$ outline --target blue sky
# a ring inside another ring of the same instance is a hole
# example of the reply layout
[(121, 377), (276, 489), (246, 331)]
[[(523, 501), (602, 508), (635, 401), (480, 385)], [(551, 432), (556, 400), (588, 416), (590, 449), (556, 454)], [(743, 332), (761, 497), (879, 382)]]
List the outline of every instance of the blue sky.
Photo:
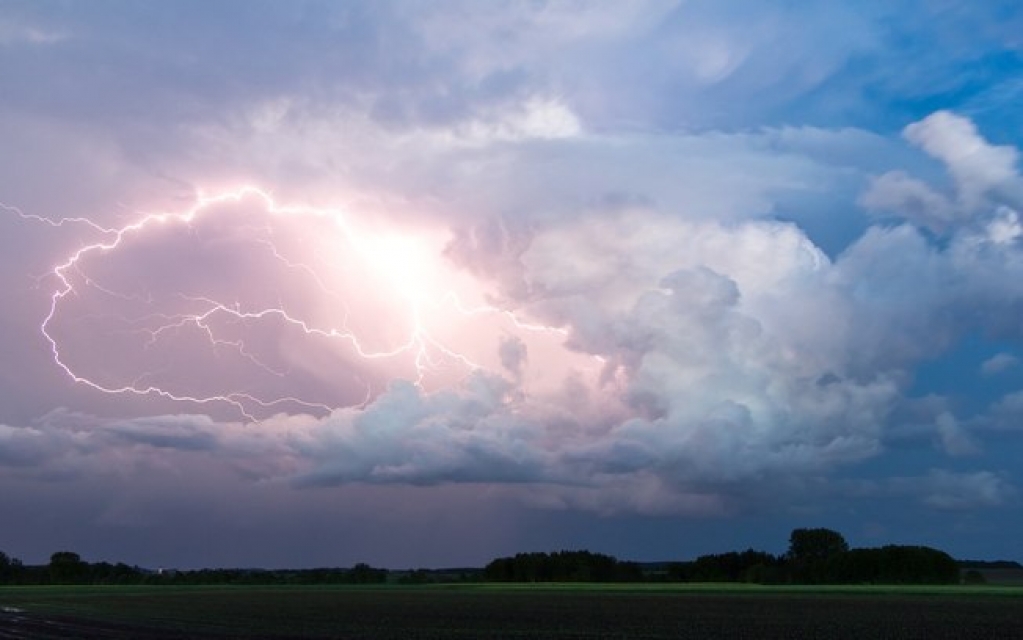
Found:
[(780, 553), (792, 527), (828, 525), (856, 544), (927, 543), (962, 557), (1019, 559), (1023, 401), (1023, 177), (1019, 160), (1023, 66), (1023, 13), (1014, 2), (535, 2), (0, 2), (0, 284), (8, 298), (0, 309), (0, 469), (1, 549), (32, 563), (59, 549), (149, 566), (473, 565), (516, 551), (585, 548), (641, 561), (752, 547)]

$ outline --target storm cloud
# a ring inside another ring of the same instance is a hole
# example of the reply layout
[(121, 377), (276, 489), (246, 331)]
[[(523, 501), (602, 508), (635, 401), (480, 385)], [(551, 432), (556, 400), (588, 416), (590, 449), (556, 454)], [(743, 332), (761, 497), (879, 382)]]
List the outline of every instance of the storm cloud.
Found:
[[(912, 537), (941, 514), (983, 514), (1015, 504), (1023, 308), (1023, 193), (1013, 73), (1020, 63), (1018, 12), (904, 2), (890, 9), (822, 1), (784, 10), (737, 2), (548, 3), (479, 7), (473, 3), (225, 3), (63, 5), (9, 2), (0, 21), (0, 134), (8, 151), (0, 161), (0, 284), (9, 297), (0, 314), (0, 475), (18, 487), (22, 542), (44, 526), (30, 498), (64, 504), (52, 487), (78, 482), (81, 540), (103, 552), (99, 532), (169, 527), (204, 482), (217, 487), (194, 504), (215, 531), (235, 532), (229, 521), (257, 523), (267, 542), (289, 517), (336, 532), (358, 511), (367, 529), (347, 533), (384, 559), (371, 534), (423, 516), (416, 504), (433, 504), (450, 519), (424, 562), (457, 557), (459, 519), (483, 513), (550, 525), (548, 537), (522, 532), (472, 547), (481, 555), (527, 540), (560, 545), (577, 522), (636, 523), (637, 531), (662, 520), (696, 528), (743, 521), (756, 546), (754, 518), (776, 524), (809, 513), (868, 532), (883, 524)], [(273, 556), (300, 564), (325, 558), (325, 542)], [(901, 511), (919, 514), (918, 525), (897, 522)], [(160, 552), (138, 546), (140, 563)], [(611, 533), (593, 543), (614, 551)]]

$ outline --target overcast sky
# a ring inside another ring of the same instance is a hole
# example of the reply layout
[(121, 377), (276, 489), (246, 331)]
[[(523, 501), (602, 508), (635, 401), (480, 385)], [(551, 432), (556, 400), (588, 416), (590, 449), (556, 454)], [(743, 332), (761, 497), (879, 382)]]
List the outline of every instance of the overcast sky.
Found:
[(635, 560), (674, 559), (749, 547), (782, 552), (792, 527), (827, 526), (843, 532), (854, 547), (896, 543), (934, 545), (962, 558), (1023, 558), (1023, 225), (1023, 111), (1023, 11), (1016, 0), (531, 2), (0, 1), (0, 549), (27, 562), (44, 562), (53, 550), (147, 566), (348, 566), (361, 561), (392, 568), (474, 565), (517, 551), (585, 548)]

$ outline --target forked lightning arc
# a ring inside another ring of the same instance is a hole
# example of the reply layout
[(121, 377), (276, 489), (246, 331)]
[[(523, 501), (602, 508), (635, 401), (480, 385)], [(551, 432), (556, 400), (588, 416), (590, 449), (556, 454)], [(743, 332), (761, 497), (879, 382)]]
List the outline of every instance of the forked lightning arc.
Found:
[[(186, 393), (158, 384), (143, 382), (151, 375), (144, 373), (127, 382), (113, 384), (101, 381), (70, 362), (53, 328), (68, 300), (90, 288), (110, 296), (130, 296), (108, 288), (90, 276), (84, 265), (87, 259), (116, 253), (131, 239), (171, 225), (189, 226), (206, 217), (218, 215), (218, 207), (255, 197), (268, 215), (280, 218), (312, 217), (332, 223), (348, 244), (391, 275), (391, 295), (396, 296), (407, 316), (408, 332), (390, 348), (373, 348), (347, 324), (347, 312), (339, 323), (319, 324), (284, 306), (246, 306), (238, 302), (181, 293), (179, 297), (190, 310), (160, 315), (160, 324), (146, 330), (148, 346), (157, 343), (165, 333), (187, 326), (202, 333), (212, 348), (229, 348), (252, 364), (273, 375), (283, 376), (287, 374), (262, 361), (249, 349), (244, 339), (219, 336), (213, 324), (226, 318), (242, 323), (271, 318), (309, 336), (342, 343), (365, 361), (410, 358), (414, 366), (414, 382), (419, 386), (431, 371), (443, 365), (460, 367), (466, 373), (483, 366), (467, 354), (434, 335), (421, 319), (427, 306), (442, 306), (466, 317), (477, 316), (503, 321), (523, 332), (566, 334), (566, 329), (522, 321), (514, 312), (486, 302), (466, 305), (455, 290), (428, 290), (415, 280), (420, 264), (408, 263), (408, 243), (398, 243), (396, 252), (387, 253), (388, 238), (353, 225), (343, 210), (279, 205), (268, 192), (253, 186), (198, 197), (192, 207), (184, 211), (141, 214), (136, 220), (119, 227), (108, 227), (83, 217), (53, 219), (27, 213), (13, 206), (0, 203), (1, 208), (25, 220), (56, 227), (79, 225), (100, 236), (100, 240), (79, 246), (45, 276), (56, 281), (47, 312), (39, 325), (56, 365), (74, 381), (106, 394), (134, 394), (202, 405), (214, 403), (232, 406), (244, 420), (258, 421), (260, 415), (298, 408), (329, 413), (337, 407), (316, 400), (294, 396), (265, 396), (241, 390), (215, 395)], [(284, 252), (268, 237), (257, 237), (251, 241), (265, 245), (283, 268), (302, 271), (324, 293), (331, 293), (321, 273), (313, 266)], [(367, 383), (363, 405), (371, 400), (373, 391)]]

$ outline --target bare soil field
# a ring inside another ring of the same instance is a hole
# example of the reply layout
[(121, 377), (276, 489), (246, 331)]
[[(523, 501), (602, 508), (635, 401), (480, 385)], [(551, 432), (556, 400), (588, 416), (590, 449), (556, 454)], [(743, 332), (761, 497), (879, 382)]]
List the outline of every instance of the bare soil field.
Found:
[(234, 587), (204, 588), (132, 587), (16, 588), (0, 589), (0, 640), (88, 638), (165, 640), (191, 638), (210, 640), (248, 638), (285, 640), (302, 638), (381, 639), (517, 638), (670, 639), (730, 638), (839, 640), (852, 638), (951, 640), (1023, 638), (1023, 598), (1016, 592), (984, 590), (931, 594), (895, 591), (819, 593), (764, 590), (711, 591), (638, 588), (506, 588), (491, 586), (427, 587), (414, 588)]

